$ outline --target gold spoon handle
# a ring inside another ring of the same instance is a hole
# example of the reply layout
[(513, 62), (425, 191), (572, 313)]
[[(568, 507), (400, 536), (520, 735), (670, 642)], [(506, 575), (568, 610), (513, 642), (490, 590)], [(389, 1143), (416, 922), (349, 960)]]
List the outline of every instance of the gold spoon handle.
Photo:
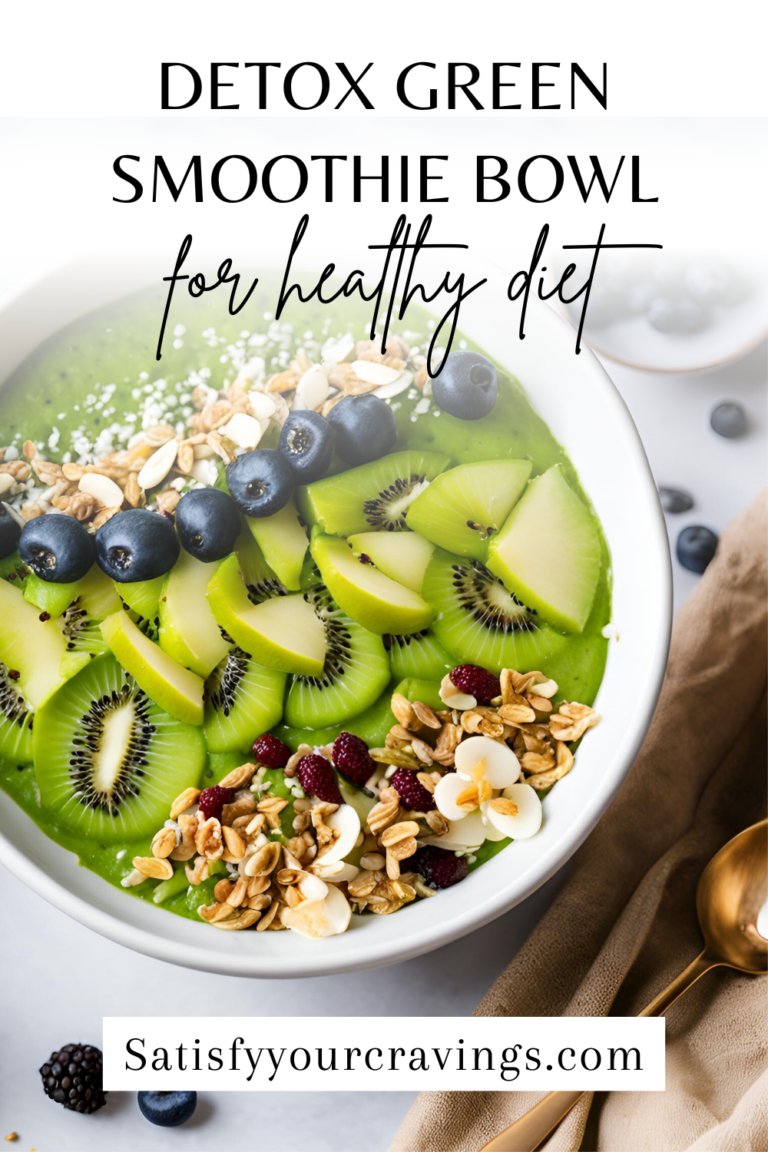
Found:
[(663, 1015), (670, 1006), (691, 987), (697, 982), (699, 978), (712, 968), (717, 966), (718, 962), (708, 957), (705, 950), (698, 957), (689, 964), (685, 970), (681, 973), (656, 997), (637, 1015), (641, 1017), (653, 1017)]
[[(571, 1110), (586, 1092), (574, 1090), (552, 1091), (483, 1147), (479, 1152), (533, 1152)], [(641, 1017), (660, 1016), (706, 972), (718, 964), (703, 952), (637, 1015)]]

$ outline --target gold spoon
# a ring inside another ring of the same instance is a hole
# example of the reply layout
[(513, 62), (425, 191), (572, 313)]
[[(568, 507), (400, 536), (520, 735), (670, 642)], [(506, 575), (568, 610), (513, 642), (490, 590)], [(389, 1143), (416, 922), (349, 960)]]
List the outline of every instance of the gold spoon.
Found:
[[(708, 864), (699, 881), (696, 899), (697, 913), (705, 945), (701, 954), (640, 1013), (640, 1017), (660, 1016), (707, 971), (718, 966), (726, 966), (747, 974), (764, 975), (768, 972), (768, 941), (757, 931), (757, 918), (768, 897), (768, 820), (763, 820), (742, 832), (727, 843)], [(534, 1152), (586, 1092), (562, 1090), (551, 1092), (482, 1148), (480, 1152)]]

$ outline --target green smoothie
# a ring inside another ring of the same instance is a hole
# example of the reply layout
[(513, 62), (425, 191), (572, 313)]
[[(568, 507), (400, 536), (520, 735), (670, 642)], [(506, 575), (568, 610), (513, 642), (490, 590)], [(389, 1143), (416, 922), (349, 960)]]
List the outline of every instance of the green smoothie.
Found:
[[(0, 441), (9, 460), (30, 440), (45, 459), (60, 465), (115, 453), (131, 444), (143, 429), (168, 423), (181, 433), (196, 412), (193, 394), (197, 388), (219, 390), (232, 384), (243, 364), (254, 358), (262, 360), (265, 378), (287, 371), (299, 348), (315, 363), (328, 341), (366, 340), (369, 309), (356, 299), (325, 307), (292, 304), (277, 323), (270, 313), (277, 295), (275, 284), (260, 284), (241, 314), (231, 318), (215, 293), (194, 301), (177, 292), (167, 325), (162, 361), (154, 357), (165, 298), (162, 288), (143, 291), (80, 319), (46, 340), (4, 383), (0, 395)], [(444, 454), (453, 466), (491, 460), (530, 461), (532, 479), (558, 465), (570, 488), (586, 506), (590, 504), (567, 455), (535, 411), (535, 399), (498, 363), (499, 395), (491, 414), (470, 423), (442, 411), (414, 386), (388, 400), (397, 424), (397, 452), (407, 449)], [(603, 676), (608, 646), (602, 632), (611, 619), (610, 556), (600, 532), (601, 568), (592, 606), (582, 631), (568, 633), (541, 670), (559, 686), (552, 703), (577, 700), (591, 706)], [(81, 863), (115, 886), (124, 879), (134, 856), (149, 856), (151, 838), (106, 844), (68, 832), (42, 805), (33, 765), (1, 760), (0, 786), (52, 839), (77, 855)], [(317, 731), (281, 722), (273, 730), (294, 751), (300, 744), (325, 745), (342, 729), (360, 735), (372, 747), (382, 746), (393, 721), (388, 701), (399, 677), (395, 677), (375, 703)], [(196, 887), (187, 882), (182, 864), (171, 879), (160, 884), (150, 880), (124, 891), (198, 921), (198, 908), (211, 903), (214, 885), (227, 871), (224, 863), (211, 864), (209, 879)], [(425, 311), (412, 306), (398, 332), (411, 347), (426, 352), (434, 323)], [(246, 746), (241, 753), (209, 755), (202, 780), (190, 780), (189, 785), (204, 788), (216, 783), (251, 754)], [(273, 840), (292, 835), (294, 793), (283, 785), (282, 772), (269, 775), (273, 793), (289, 800)], [(469, 862), (473, 868), (509, 841), (487, 841)], [(457, 332), (454, 348), (481, 351), (469, 338)], [(414, 686), (411, 698), (425, 698)], [(463, 653), (451, 652), (459, 664)]]

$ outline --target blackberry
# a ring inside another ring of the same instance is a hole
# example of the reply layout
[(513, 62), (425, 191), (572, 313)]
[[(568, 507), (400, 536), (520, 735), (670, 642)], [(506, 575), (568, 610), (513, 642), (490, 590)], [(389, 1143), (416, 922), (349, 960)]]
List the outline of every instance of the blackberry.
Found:
[(106, 1104), (106, 1094), (103, 1089), (103, 1063), (102, 1052), (94, 1046), (78, 1044), (68, 1044), (58, 1051), (54, 1051), (47, 1062), (39, 1069), (46, 1095), (53, 1100), (68, 1109), (87, 1114), (95, 1112)]

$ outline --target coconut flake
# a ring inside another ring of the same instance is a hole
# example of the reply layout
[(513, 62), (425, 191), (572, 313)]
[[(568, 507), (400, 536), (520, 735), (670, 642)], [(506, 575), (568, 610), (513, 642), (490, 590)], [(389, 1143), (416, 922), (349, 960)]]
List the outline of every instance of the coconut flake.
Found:
[(513, 784), (519, 779), (521, 769), (519, 761), (514, 752), (505, 744), (485, 736), (474, 735), (461, 742), (455, 751), (454, 758), (456, 773), (469, 779), (476, 780), (485, 779), (493, 789), (501, 789)]
[(486, 813), (488, 821), (505, 837), (516, 839), (524, 839), (529, 838), (538, 832), (542, 823), (542, 807), (541, 800), (536, 790), (528, 784), (520, 783), (508, 786), (502, 794), (503, 798), (512, 802), (517, 808), (517, 814), (506, 814), (493, 810), (493, 800), (489, 805)]
[(190, 475), (200, 484), (207, 486), (211, 486), (215, 484), (218, 477), (218, 468), (213, 459), (203, 458), (196, 460), (192, 467)]

